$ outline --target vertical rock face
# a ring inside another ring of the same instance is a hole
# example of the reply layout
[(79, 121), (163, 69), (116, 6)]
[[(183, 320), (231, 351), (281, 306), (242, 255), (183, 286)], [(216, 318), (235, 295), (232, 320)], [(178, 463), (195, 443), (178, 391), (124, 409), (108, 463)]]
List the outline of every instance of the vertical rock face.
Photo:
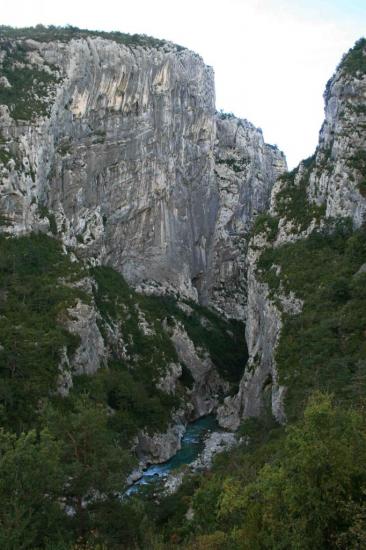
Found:
[(97, 37), (90, 37), (64, 42), (39, 42), (28, 40), (1, 41), (1, 59), (9, 79), (1, 85), (12, 88), (14, 71), (27, 71), (36, 76), (21, 93), (29, 93), (29, 101), (36, 97), (35, 82), (48, 80), (33, 111), (0, 99), (1, 160), (0, 206), (5, 230), (16, 234), (48, 228), (92, 262), (111, 265), (123, 274), (129, 282), (142, 288), (167, 287), (205, 303), (211, 303), (232, 316), (243, 317), (244, 259), (248, 232), (254, 215), (267, 207), (271, 188), (277, 176), (285, 167), (284, 156), (275, 148), (265, 145), (261, 133), (246, 121), (216, 116), (213, 72), (198, 55), (170, 44), (148, 47), (124, 45)]
[[(246, 303), (246, 280), (245, 259), (249, 234), (255, 215), (268, 209), (271, 189), (278, 175), (286, 169), (284, 156), (277, 148), (265, 144), (261, 132), (245, 120), (216, 113), (213, 72), (197, 54), (165, 42), (140, 40), (124, 43), (98, 37), (41, 41), (0, 37), (0, 196), (0, 230), (12, 236), (41, 231), (60, 239), (73, 261), (84, 260), (91, 268), (105, 264), (122, 273), (127, 281), (146, 294), (171, 292), (211, 305), (230, 317), (244, 319)], [(225, 368), (245, 366), (246, 352), (243, 344), (242, 362), (230, 352), (237, 344), (234, 323), (202, 316), (182, 301), (175, 317), (161, 305), (157, 322), (149, 309), (141, 310), (137, 296), (126, 291), (113, 280), (120, 292), (108, 294), (109, 279), (97, 278), (92, 268), (80, 288), (88, 295), (85, 304), (81, 299), (65, 313), (65, 326), (79, 342), (72, 356), (63, 348), (59, 365), (58, 390), (65, 397), (72, 387), (74, 374), (94, 374), (102, 366), (108, 368), (111, 358), (128, 364), (131, 371), (150, 369), (148, 384), (180, 401), (180, 409), (170, 416), (165, 434), (140, 431), (136, 441), (136, 450), (146, 461), (164, 461), (177, 451), (186, 422), (216, 410), (221, 398), (235, 387)], [(162, 348), (160, 356), (138, 358), (144, 347)], [(114, 318), (102, 308), (105, 300), (118, 304)], [(222, 337), (219, 344), (222, 362), (217, 362), (211, 340)]]
[(334, 76), (329, 81), (324, 95), (325, 101), (325, 120), (320, 132), (319, 143), (315, 157), (315, 165), (310, 177), (309, 195), (310, 199), (326, 206), (326, 217), (351, 217), (354, 227), (359, 227), (366, 219), (366, 107), (365, 103), (366, 93), (366, 41), (363, 39), (345, 56)]
[[(155, 49), (131, 48), (101, 38), (74, 40), (69, 43), (32, 44), (43, 63), (49, 66), (57, 66), (62, 79), (48, 117), (38, 118), (26, 127), (24, 158), (35, 175), (35, 185), (23, 173), (17, 178), (10, 169), (11, 186), (4, 201), (9, 215), (19, 212), (14, 221), (17, 232), (31, 229), (33, 221), (26, 213), (32, 203), (41, 202), (56, 214), (57, 231), (62, 232), (65, 243), (77, 247), (86, 255), (116, 267), (132, 283), (146, 279), (164, 280), (192, 295), (191, 280), (197, 272), (202, 271), (207, 243), (215, 218), (204, 214), (215, 205), (212, 150), (215, 137), (213, 73), (198, 56), (186, 50), (166, 52)], [(20, 127), (14, 124), (14, 132)]]
[(211, 303), (231, 316), (240, 319), (245, 318), (246, 295), (246, 258), (249, 236), (255, 216), (269, 209), (271, 189), (278, 176), (287, 169), (285, 157), (277, 148), (264, 142), (262, 132), (246, 120), (236, 118), (231, 115), (218, 115), (217, 120), (217, 140), (215, 150), (215, 173), (219, 196), (219, 208), (216, 221), (212, 247), (210, 253), (210, 262), (208, 276), (208, 294)]
[(227, 398), (218, 412), (219, 423), (228, 428), (236, 428), (242, 418), (260, 415), (268, 401), (275, 419), (285, 423), (284, 396), (287, 389), (279, 384), (275, 356), (276, 349), (281, 331), (283, 314), (291, 315), (300, 313), (303, 303), (291, 293), (286, 295), (280, 289), (274, 297), (266, 284), (262, 282), (258, 270), (258, 260), (265, 248), (276, 247), (308, 237), (313, 230), (324, 224), (326, 218), (350, 218), (355, 228), (366, 222), (366, 42), (363, 38), (343, 59), (336, 73), (328, 83), (325, 95), (325, 121), (320, 132), (319, 143), (314, 156), (301, 163), (293, 172), (278, 180), (272, 189), (270, 205), (270, 214), (277, 230), (273, 236), (268, 226), (251, 239), (247, 256), (247, 285), (248, 303), (246, 321), (246, 337), (249, 355), (248, 363), (237, 396)]
[(247, 289), (248, 295), (246, 329), (246, 339), (248, 347), (249, 359), (242, 379), (240, 383), (238, 394), (233, 397), (226, 397), (223, 404), (218, 411), (218, 419), (221, 426), (228, 429), (237, 429), (242, 419), (254, 416), (260, 416), (263, 411), (264, 404), (269, 401), (273, 414), (278, 421), (285, 422), (285, 416), (282, 399), (285, 389), (278, 384), (276, 366), (274, 358), (275, 349), (282, 325), (280, 311), (269, 295), (268, 287), (257, 278), (256, 268), (259, 257), (267, 243), (263, 236), (257, 235), (250, 243), (247, 259)]
[[(268, 396), (275, 417), (284, 422), (283, 396), (286, 389), (279, 385), (274, 357), (282, 324), (281, 313), (296, 313), (303, 306), (295, 296), (277, 295), (275, 304), (265, 284), (258, 279), (257, 266), (262, 249), (306, 237), (326, 217), (350, 217), (357, 228), (366, 220), (366, 110), (365, 41), (360, 41), (352, 53), (348, 54), (327, 86), (325, 118), (315, 155), (286, 177), (277, 179), (287, 166), (283, 155), (277, 148), (264, 143), (262, 133), (247, 121), (216, 112), (213, 72), (198, 55), (168, 43), (124, 44), (104, 38), (92, 36), (77, 39), (40, 42), (24, 38), (0, 40), (0, 229), (12, 235), (36, 231), (51, 232), (91, 264), (108, 264), (123, 274), (129, 283), (148, 293), (172, 291), (213, 306), (230, 317), (246, 320), (246, 334), (250, 358), (237, 396), (227, 399), (220, 411), (222, 425), (236, 427), (242, 417), (260, 414), (264, 396)], [(218, 386), (207, 363), (205, 372), (194, 380), (201, 389), (197, 401), (197, 415), (209, 410), (212, 402), (205, 403), (205, 393), (215, 395)], [(255, 216), (268, 210), (279, 227), (274, 238), (261, 233), (248, 242)], [(91, 310), (76, 315), (75, 329), (87, 343), (89, 336), (97, 341), (97, 325)], [(89, 369), (96, 370), (105, 351), (100, 340)], [(300, 199), (301, 220), (289, 203), (294, 192)], [(178, 366), (165, 383), (170, 389), (180, 371)], [(80, 368), (91, 362), (88, 353), (80, 355)], [(90, 332), (83, 325), (84, 317), (93, 328)]]

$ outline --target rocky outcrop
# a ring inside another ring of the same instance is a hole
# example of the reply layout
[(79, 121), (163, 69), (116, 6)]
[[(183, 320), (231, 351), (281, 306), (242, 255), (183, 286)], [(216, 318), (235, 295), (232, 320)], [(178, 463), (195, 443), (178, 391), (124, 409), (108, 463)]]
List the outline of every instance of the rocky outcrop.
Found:
[(58, 392), (65, 397), (69, 392), (73, 385), (73, 376), (84, 374), (92, 375), (105, 363), (107, 355), (106, 345), (98, 326), (100, 315), (93, 298), (92, 285), (95, 283), (91, 277), (85, 277), (68, 284), (73, 288), (80, 290), (84, 293), (85, 302), (78, 298), (74, 305), (61, 314), (59, 321), (66, 329), (70, 333), (77, 337), (78, 343), (73, 353), (69, 354), (66, 348), (62, 350), (59, 366), (60, 375), (58, 385)]
[(344, 58), (335, 74), (329, 81), (324, 95), (325, 101), (325, 120), (320, 132), (319, 143), (315, 156), (314, 167), (310, 176), (309, 185), (309, 199), (326, 206), (326, 217), (350, 217), (355, 227), (359, 227), (366, 219), (366, 109), (365, 105), (366, 89), (366, 41), (362, 38), (356, 45)]
[(55, 214), (58, 231), (67, 245), (76, 247), (82, 255), (117, 268), (132, 283), (147, 279), (167, 281), (188, 294), (195, 295), (190, 279), (202, 270), (206, 244), (215, 218), (202, 215), (202, 208), (208, 209), (215, 202), (212, 151), (215, 137), (213, 73), (196, 54), (188, 51), (166, 51), (154, 48), (130, 47), (100, 38), (88, 38), (62, 43), (21, 43), (27, 51), (26, 60), (30, 68), (35, 66), (29, 54), (37, 51), (37, 66), (57, 67), (60, 82), (48, 116), (39, 116), (26, 124), (14, 121), (7, 112), (6, 124), (1, 127), (10, 149), (14, 148), (17, 159), (22, 157), (23, 169), (17, 170), (8, 163), (3, 177), (8, 182), (1, 195), (4, 215), (12, 222), (13, 231), (18, 233), (32, 229), (37, 212), (36, 205), (41, 203)]
[(98, 314), (93, 306), (78, 301), (74, 307), (68, 310), (69, 320), (67, 326), (68, 331), (80, 337), (80, 343), (72, 359), (72, 363), (75, 374), (92, 374), (96, 372), (100, 366), (105, 355), (105, 348), (104, 341), (97, 325)]
[(230, 432), (212, 432), (205, 438), (203, 450), (195, 461), (191, 463), (190, 467), (193, 471), (211, 468), (213, 459), (216, 455), (224, 451), (227, 451), (239, 443), (234, 433)]
[(188, 368), (192, 377), (192, 387), (189, 391), (189, 400), (192, 406), (192, 411), (189, 412), (189, 419), (192, 420), (209, 414), (219, 405), (219, 396), (228, 392), (230, 385), (220, 377), (213, 363), (207, 350), (203, 348), (197, 349), (185, 330), (182, 324), (178, 323), (170, 335), (177, 352), (180, 362)]
[[(0, 93), (0, 229), (9, 234), (18, 235), (33, 231), (47, 232), (62, 240), (67, 252), (91, 265), (106, 264), (113, 267), (142, 292), (186, 296), (217, 307), (224, 313), (242, 319), (245, 302), (244, 260), (247, 238), (254, 216), (268, 206), (270, 190), (277, 176), (286, 167), (282, 153), (264, 143), (262, 133), (246, 121), (216, 113), (213, 74), (198, 55), (170, 44), (122, 44), (100, 37), (84, 37), (68, 41), (0, 40), (2, 66), (7, 75), (2, 88), (13, 87), (12, 101)], [(209, 413), (217, 408), (220, 396), (228, 392), (229, 384), (220, 377), (206, 349), (193, 342), (180, 322), (169, 333), (180, 361), (161, 365), (162, 374), (150, 383), (171, 396), (181, 391), (182, 363), (191, 375), (192, 387), (184, 389), (184, 419), (173, 423), (164, 435), (141, 433), (136, 448), (138, 454), (146, 460), (161, 462), (177, 451), (185, 422)], [(80, 339), (79, 346), (70, 358), (66, 352), (61, 355), (59, 390), (64, 396), (69, 392), (74, 374), (93, 374), (112, 357), (133, 364), (134, 358), (130, 356), (131, 336), (117, 319), (101, 319), (89, 287), (87, 304), (79, 300), (68, 312), (65, 327)], [(148, 337), (155, 330), (138, 310), (138, 330)], [(35, 77), (15, 91), (17, 70), (20, 76), (31, 73)], [(41, 89), (36, 82), (46, 83)]]
[(181, 447), (181, 440), (185, 431), (185, 425), (184, 414), (177, 414), (168, 430), (163, 433), (158, 433), (150, 435), (145, 432), (141, 432), (137, 437), (135, 447), (135, 451), (138, 458), (139, 459), (140, 469), (146, 466), (146, 464), (165, 462), (177, 453), (177, 452)]
[[(328, 83), (325, 95), (325, 121), (320, 132), (319, 143), (315, 155), (303, 162), (288, 177), (278, 179), (271, 192), (270, 212), (276, 233), (270, 236), (264, 227), (250, 242), (247, 257), (247, 292), (246, 337), (249, 354), (249, 360), (237, 394), (233, 397), (227, 397), (218, 411), (218, 419), (221, 426), (230, 429), (236, 429), (243, 418), (260, 415), (266, 406), (270, 407), (274, 417), (282, 424), (286, 421), (284, 402), (286, 388), (279, 383), (275, 357), (276, 348), (281, 331), (283, 314), (293, 315), (300, 312), (303, 304), (293, 293), (285, 294), (280, 290), (274, 297), (261, 279), (261, 274), (258, 270), (258, 260), (265, 248), (278, 246), (308, 237), (313, 230), (323, 226), (327, 218), (350, 218), (356, 228), (366, 221), (366, 194), (365, 190), (366, 172), (366, 111), (365, 106), (366, 84), (366, 40), (361, 40), (344, 58), (336, 73)], [(292, 197), (296, 197), (296, 206), (291, 205)]]
[[(225, 398), (224, 403), (218, 410), (218, 420), (220, 425), (226, 429), (234, 430), (238, 428), (242, 419), (261, 415), (266, 401), (270, 401), (273, 414), (279, 422), (285, 422), (285, 416), (282, 398), (284, 394), (285, 388), (279, 385), (278, 380), (275, 361), (275, 349), (282, 325), (281, 318), (281, 312), (271, 297), (267, 285), (258, 280), (256, 271), (257, 267), (257, 261), (266, 243), (261, 234), (252, 240), (248, 255), (248, 296), (246, 334), (249, 356), (248, 362), (237, 395)], [(265, 393), (268, 397), (265, 401)]]
[[(175, 320), (173, 327), (166, 324), (163, 328), (169, 336), (176, 350), (178, 362), (168, 364), (164, 375), (156, 383), (156, 387), (168, 394), (181, 396), (181, 408), (173, 414), (172, 422), (165, 432), (152, 434), (141, 432), (138, 436), (135, 443), (135, 451), (139, 460), (140, 470), (148, 464), (161, 463), (166, 461), (174, 455), (181, 447), (181, 442), (187, 423), (195, 420), (216, 411), (220, 401), (220, 396), (227, 394), (230, 389), (230, 383), (222, 378), (211, 358), (208, 349), (203, 345), (197, 347), (186, 331), (182, 322)], [(183, 366), (190, 374), (191, 382), (189, 387), (182, 385)], [(193, 310), (186, 304), (182, 302), (179, 306), (188, 314), (192, 314)], [(200, 323), (207, 323), (204, 317), (200, 317)]]
[(208, 434), (204, 440), (203, 447), (196, 460), (185, 466), (186, 467), (176, 472), (170, 473), (164, 477), (164, 494), (172, 494), (176, 492), (183, 482), (185, 476), (191, 472), (201, 472), (211, 468), (215, 456), (225, 451), (227, 452), (238, 444), (242, 443), (242, 439), (237, 439), (235, 433), (231, 432), (219, 432), (215, 431)]
[[(31, 110), (8, 101), (0, 107), (1, 163), (0, 207), (3, 230), (15, 234), (41, 229), (51, 231), (89, 261), (113, 266), (133, 285), (152, 285), (172, 288), (187, 296), (218, 306), (225, 313), (242, 318), (244, 305), (244, 259), (247, 236), (254, 216), (268, 206), (270, 190), (277, 176), (285, 167), (284, 157), (278, 150), (264, 144), (262, 133), (246, 121), (215, 114), (215, 98), (213, 72), (195, 53), (174, 46), (122, 44), (98, 36), (63, 41), (4, 40), (0, 43), (2, 62), (10, 79), (15, 70), (33, 71), (35, 78), (29, 89), (20, 89), (20, 95), (38, 98)], [(34, 81), (48, 81), (41, 90), (34, 90)]]
[(210, 304), (232, 317), (244, 320), (247, 293), (246, 282), (246, 259), (249, 237), (255, 217), (269, 208), (271, 190), (275, 181), (287, 168), (284, 155), (275, 147), (264, 142), (262, 131), (246, 120), (237, 118), (232, 115), (220, 114), (217, 118), (217, 138), (215, 150), (215, 173), (219, 196), (219, 207), (210, 255), (207, 290)]

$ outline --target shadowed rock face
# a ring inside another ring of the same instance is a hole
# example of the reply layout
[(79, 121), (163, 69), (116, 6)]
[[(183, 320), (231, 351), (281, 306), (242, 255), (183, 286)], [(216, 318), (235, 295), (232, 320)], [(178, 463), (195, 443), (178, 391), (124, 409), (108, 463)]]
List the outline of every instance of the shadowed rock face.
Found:
[(271, 188), (278, 174), (285, 169), (284, 156), (275, 148), (265, 145), (261, 133), (246, 121), (216, 115), (213, 72), (197, 54), (167, 44), (164, 48), (129, 47), (100, 37), (60, 42), (37, 43), (31, 39), (0, 43), (3, 62), (16, 66), (20, 51), (23, 66), (34, 71), (39, 79), (47, 72), (52, 78), (42, 98), (44, 109), (25, 120), (17, 120), (11, 105), (1, 106), (0, 130), (6, 154), (2, 156), (0, 202), (1, 211), (8, 226), (1, 226), (14, 234), (49, 228), (45, 214), (63, 241), (93, 262), (111, 265), (123, 274), (129, 282), (147, 290), (170, 288), (205, 303), (211, 303), (232, 316), (243, 318), (245, 302), (242, 291), (245, 287), (244, 264), (247, 236), (254, 215), (267, 207)]

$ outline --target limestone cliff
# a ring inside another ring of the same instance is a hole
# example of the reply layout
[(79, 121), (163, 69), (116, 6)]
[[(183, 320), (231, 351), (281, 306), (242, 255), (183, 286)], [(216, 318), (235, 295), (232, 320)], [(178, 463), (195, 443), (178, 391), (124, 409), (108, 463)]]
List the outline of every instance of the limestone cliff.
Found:
[[(91, 265), (109, 265), (118, 271), (142, 293), (178, 295), (212, 306), (228, 317), (245, 320), (250, 359), (237, 396), (227, 398), (220, 412), (222, 425), (236, 427), (242, 417), (260, 414), (265, 396), (277, 420), (286, 421), (283, 400), (286, 389), (277, 376), (275, 353), (284, 315), (298, 314), (303, 305), (296, 295), (281, 288), (272, 296), (258, 268), (263, 251), (305, 238), (332, 218), (350, 217), (355, 228), (362, 226), (366, 214), (365, 101), (365, 43), (361, 40), (342, 61), (325, 92), (325, 118), (315, 155), (281, 177), (287, 166), (283, 155), (277, 148), (264, 143), (262, 133), (247, 121), (216, 111), (213, 72), (197, 54), (167, 42), (138, 37), (127, 38), (65, 33), (57, 37), (28, 36), (3, 30), (0, 39), (1, 78), (0, 83), (0, 228), (7, 235), (17, 235), (38, 231), (52, 233), (74, 257)], [(68, 329), (83, 340), (71, 362), (75, 371), (95, 373), (112, 348), (122, 358), (125, 344), (117, 326), (107, 325), (104, 337), (100, 334), (94, 304), (76, 303)], [(201, 357), (179, 320), (170, 335), (182, 362), (198, 365), (193, 375), (195, 415), (206, 414), (224, 387), (206, 357)], [(182, 375), (179, 364), (172, 363), (158, 384), (168, 394)], [(65, 391), (71, 382), (67, 375), (63, 382)], [(254, 236), (248, 245), (255, 218)], [(141, 330), (147, 324), (140, 318)]]
[(320, 132), (318, 148), (315, 155), (314, 165), (309, 180), (309, 199), (325, 206), (327, 217), (351, 217), (354, 227), (359, 227), (366, 220), (366, 184), (365, 180), (366, 168), (366, 112), (365, 99), (366, 95), (365, 52), (365, 40), (360, 40), (352, 51), (345, 56), (334, 76), (328, 82), (324, 96), (325, 100), (325, 120)]
[[(246, 279), (245, 260), (248, 238), (255, 216), (268, 208), (271, 189), (278, 175), (286, 169), (285, 156), (276, 148), (264, 143), (262, 133), (247, 121), (215, 111), (214, 73), (197, 54), (173, 44), (144, 37), (121, 35), (112, 36), (68, 30), (0, 30), (0, 229), (6, 237), (42, 232), (57, 239), (77, 272), (81, 268), (84, 276), (55, 282), (69, 285), (78, 297), (57, 319), (77, 343), (72, 349), (66, 344), (56, 351), (54, 382), (66, 400), (79, 377), (102, 378), (106, 368), (114, 383), (130, 386), (129, 394), (142, 383), (140, 403), (131, 409), (135, 449), (142, 462), (167, 460), (179, 447), (186, 422), (216, 410), (223, 396), (237, 387), (246, 359), (243, 328), (207, 312), (194, 309), (196, 301), (215, 307), (224, 315), (243, 320), (246, 303)], [(154, 406), (154, 399), (159, 399), (160, 424), (140, 420), (140, 407)], [(94, 266), (111, 266), (142, 294), (136, 294), (110, 272)], [(168, 294), (168, 302), (154, 303), (153, 294)], [(108, 398), (108, 406), (118, 414), (118, 403)], [(113, 375), (115, 364), (122, 372)]]
[(304, 303), (291, 291), (283, 289), (287, 280), (281, 280), (281, 266), (273, 264), (265, 268), (273, 271), (273, 275), (266, 273), (267, 279), (272, 276), (280, 281), (275, 294), (269, 287), (260, 260), (263, 252), (305, 239), (315, 230), (332, 231), (332, 227), (340, 219), (350, 219), (355, 229), (366, 222), (366, 195), (365, 191), (366, 165), (366, 110), (365, 106), (366, 88), (366, 41), (362, 38), (344, 58), (327, 86), (325, 94), (325, 121), (319, 134), (319, 144), (314, 156), (304, 161), (293, 171), (279, 178), (272, 190), (269, 215), (258, 218), (247, 256), (248, 304), (246, 320), (246, 337), (249, 353), (248, 364), (237, 395), (226, 398), (225, 403), (219, 410), (220, 423), (225, 427), (236, 428), (242, 418), (260, 415), (268, 403), (275, 418), (282, 423), (286, 421), (284, 402), (286, 387), (279, 379), (276, 361), (276, 353), (284, 317), (299, 315)]
[(2, 229), (9, 233), (21, 234), (35, 230), (51, 231), (93, 264), (107, 264), (121, 272), (129, 282), (143, 290), (163, 292), (168, 289), (216, 306), (232, 316), (242, 318), (245, 304), (245, 282), (244, 259), (248, 232), (255, 214), (267, 208), (271, 188), (276, 178), (285, 168), (284, 156), (277, 149), (265, 144), (261, 133), (246, 121), (216, 114), (213, 72), (197, 54), (169, 43), (142, 41), (124, 43), (96, 36), (35, 40), (23, 36), (20, 30), (17, 37), (1, 37), (0, 45), (3, 80), (0, 84), (1, 179), (0, 198)]
[(277, 148), (264, 142), (262, 132), (247, 121), (230, 115), (221, 114), (217, 118), (217, 137), (215, 151), (215, 172), (219, 197), (219, 204), (208, 266), (208, 293), (210, 303), (233, 318), (244, 319), (247, 293), (246, 284), (246, 259), (248, 242), (254, 219), (258, 214), (268, 210), (271, 190), (274, 182), (286, 169), (286, 160)]

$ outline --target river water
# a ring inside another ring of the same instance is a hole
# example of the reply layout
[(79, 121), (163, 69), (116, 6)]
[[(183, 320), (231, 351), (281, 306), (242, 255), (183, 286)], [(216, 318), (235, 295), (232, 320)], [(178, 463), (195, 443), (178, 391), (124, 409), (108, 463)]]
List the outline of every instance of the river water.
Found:
[(141, 486), (153, 483), (166, 476), (176, 469), (183, 465), (187, 465), (193, 462), (198, 457), (204, 446), (204, 440), (207, 434), (214, 431), (221, 431), (214, 415), (209, 415), (193, 422), (187, 425), (187, 428), (181, 442), (181, 448), (171, 459), (164, 463), (152, 465), (145, 470), (142, 477), (138, 480), (126, 491), (126, 496), (137, 492)]

